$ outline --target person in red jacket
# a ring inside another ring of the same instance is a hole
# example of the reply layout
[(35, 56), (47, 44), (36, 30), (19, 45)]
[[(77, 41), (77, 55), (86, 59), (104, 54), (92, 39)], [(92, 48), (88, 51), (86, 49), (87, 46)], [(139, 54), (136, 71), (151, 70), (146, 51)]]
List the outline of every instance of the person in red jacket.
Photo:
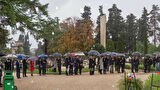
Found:
[(33, 76), (34, 66), (34, 61), (30, 61), (30, 66), (31, 76)]

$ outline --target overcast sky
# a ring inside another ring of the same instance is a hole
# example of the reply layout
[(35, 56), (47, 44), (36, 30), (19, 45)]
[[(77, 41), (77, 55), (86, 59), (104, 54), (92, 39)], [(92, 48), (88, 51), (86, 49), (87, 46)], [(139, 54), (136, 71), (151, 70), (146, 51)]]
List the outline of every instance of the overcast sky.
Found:
[[(137, 16), (138, 19), (140, 17), (142, 13), (143, 7), (145, 7), (149, 10), (151, 10), (153, 4), (159, 5), (160, 7), (160, 0), (41, 0), (39, 1), (43, 4), (49, 3), (49, 7), (48, 8), (49, 14), (52, 18), (57, 17), (59, 17), (61, 21), (67, 18), (68, 17), (73, 17), (75, 16), (80, 17), (83, 10), (83, 7), (86, 5), (91, 7), (92, 16), (91, 16), (93, 21), (96, 22), (97, 17), (99, 14), (99, 10), (98, 12), (99, 6), (99, 5), (103, 5), (103, 12), (106, 13), (106, 14), (108, 18), (108, 9), (112, 7), (113, 4), (117, 4), (117, 7), (122, 10), (122, 16), (125, 18), (128, 14), (132, 13)], [(31, 36), (30, 41), (32, 45), (31, 48), (36, 48), (37, 46), (37, 44), (35, 40)], [(14, 37), (14, 40), (17, 40), (18, 38), (19, 33), (10, 37)]]

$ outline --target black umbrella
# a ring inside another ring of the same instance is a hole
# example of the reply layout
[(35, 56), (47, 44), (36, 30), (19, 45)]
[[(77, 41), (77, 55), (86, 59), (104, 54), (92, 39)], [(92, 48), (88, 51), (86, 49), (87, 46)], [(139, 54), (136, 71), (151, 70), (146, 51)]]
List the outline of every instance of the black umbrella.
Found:
[(135, 56), (141, 56), (141, 53), (139, 52), (133, 52), (132, 55)]
[(0, 57), (5, 56), (7, 56), (5, 54), (1, 53), (0, 52)]
[(88, 55), (95, 56), (99, 56), (100, 54), (98, 51), (94, 50), (90, 50), (88, 53)]
[(152, 57), (152, 55), (150, 54), (145, 54), (146, 57)]
[(160, 54), (160, 52), (157, 51), (152, 54), (159, 56)]
[(54, 53), (53, 56), (54, 57), (62, 57), (62, 54), (58, 53)]

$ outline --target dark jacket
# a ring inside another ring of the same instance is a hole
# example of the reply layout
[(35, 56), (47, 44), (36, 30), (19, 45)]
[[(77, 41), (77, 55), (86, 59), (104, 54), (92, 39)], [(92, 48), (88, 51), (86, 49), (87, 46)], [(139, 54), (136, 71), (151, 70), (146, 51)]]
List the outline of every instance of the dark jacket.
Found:
[(11, 70), (11, 59), (9, 63), (6, 59), (5, 64), (5, 70)]
[(94, 59), (89, 59), (89, 68), (93, 68), (94, 67), (96, 63)]
[(16, 70), (20, 70), (20, 62), (18, 61), (16, 61)]

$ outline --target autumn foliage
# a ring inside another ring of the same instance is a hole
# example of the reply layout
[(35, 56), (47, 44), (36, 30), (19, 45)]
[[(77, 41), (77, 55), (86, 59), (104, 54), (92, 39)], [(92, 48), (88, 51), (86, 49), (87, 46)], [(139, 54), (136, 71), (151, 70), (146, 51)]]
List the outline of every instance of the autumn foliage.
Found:
[(81, 19), (75, 18), (68, 18), (60, 24), (60, 28), (61, 30), (65, 30), (65, 32), (63, 36), (59, 39), (57, 43), (58, 43), (56, 47), (54, 48), (53, 49), (54, 52), (59, 52), (63, 54), (67, 52), (72, 52), (81, 51), (85, 52), (89, 51), (89, 47), (93, 45), (94, 43), (94, 30), (95, 32), (93, 23), (90, 19), (88, 20)]

